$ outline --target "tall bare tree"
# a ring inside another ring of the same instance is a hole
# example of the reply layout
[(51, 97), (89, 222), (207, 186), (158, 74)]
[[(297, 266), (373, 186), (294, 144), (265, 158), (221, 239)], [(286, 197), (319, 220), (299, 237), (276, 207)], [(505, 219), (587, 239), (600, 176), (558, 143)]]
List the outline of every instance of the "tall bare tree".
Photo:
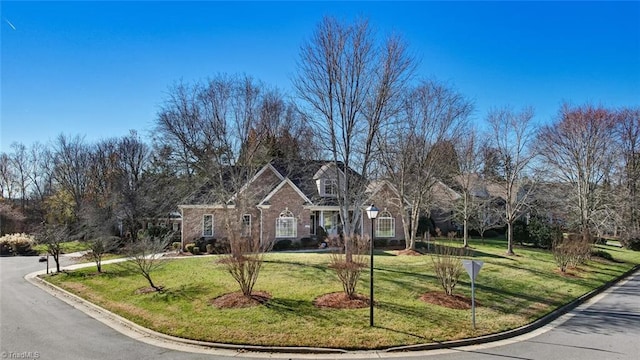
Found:
[(529, 172), (535, 153), (531, 147), (535, 135), (532, 121), (534, 114), (533, 109), (527, 107), (518, 113), (508, 108), (502, 109), (494, 109), (489, 112), (487, 119), (489, 125), (493, 151), (493, 158), (497, 160), (495, 166), (498, 171), (499, 181), (501, 185), (505, 202), (505, 208), (504, 215), (507, 226), (507, 255), (513, 255), (513, 224), (526, 210), (532, 198), (535, 183), (532, 179), (533, 172)]
[(10, 155), (4, 153), (0, 153), (0, 196), (4, 198), (11, 199), (13, 198), (15, 186), (16, 186), (16, 177)]
[(29, 148), (29, 160), (30, 165), (28, 174), (29, 180), (32, 186), (32, 192), (35, 197), (40, 203), (43, 202), (46, 196), (50, 195), (53, 187), (53, 164), (51, 150), (46, 146), (38, 142), (33, 142)]
[(10, 156), (11, 162), (15, 172), (17, 188), (19, 193), (21, 207), (23, 212), (25, 211), (27, 199), (27, 191), (30, 186), (29, 173), (29, 159), (26, 146), (21, 143), (15, 142), (10, 145), (12, 152)]
[(384, 126), (380, 133), (380, 152), (378, 158), (384, 169), (384, 176), (390, 180), (398, 191), (399, 196), (397, 200), (399, 208), (405, 208), (405, 199), (411, 208), (409, 212), (402, 211), (403, 228), (408, 249), (414, 250), (417, 237), (417, 226), (419, 218), (423, 213), (429, 213), (437, 198), (433, 194), (435, 185), (444, 178), (453, 176), (447, 164), (457, 163), (455, 151), (447, 151), (445, 144), (460, 137), (467, 119), (473, 108), (472, 104), (457, 92), (435, 81), (425, 81), (409, 92), (402, 102), (402, 107), (395, 119)]
[(621, 214), (623, 218), (623, 227), (628, 234), (640, 234), (640, 108), (625, 108), (617, 112), (616, 117), (616, 132), (619, 143), (622, 163), (621, 180), (621, 184), (624, 190), (618, 198), (619, 202), (622, 206)]
[(614, 161), (615, 149), (614, 133), (615, 119), (615, 114), (603, 108), (590, 105), (574, 107), (564, 103), (555, 122), (541, 128), (537, 139), (539, 150), (545, 161), (545, 167), (549, 170), (549, 174), (558, 181), (570, 185), (572, 193), (569, 199), (569, 212), (573, 223), (582, 235), (584, 240), (589, 239), (595, 224), (593, 216), (595, 212), (603, 208), (606, 199), (604, 183), (608, 178)]
[(61, 134), (55, 141), (53, 153), (54, 173), (54, 178), (56, 185), (62, 190), (72, 195), (74, 203), (74, 216), (77, 217), (85, 198), (88, 182), (88, 172), (90, 161), (90, 150), (89, 146), (82, 137), (78, 136), (72, 137)]
[(193, 178), (201, 183), (198, 193), (207, 192), (200, 201), (221, 205), (224, 211), (221, 224), (232, 243), (241, 241), (239, 230), (243, 223), (242, 215), (255, 208), (257, 197), (262, 190), (238, 192), (256, 173), (262, 167), (280, 153), (286, 152), (291, 157), (291, 151), (276, 150), (285, 144), (278, 141), (286, 131), (290, 136), (287, 150), (299, 149), (295, 135), (304, 128), (294, 116), (293, 105), (286, 102), (282, 94), (247, 76), (232, 76), (220, 74), (205, 83), (198, 83), (194, 85), (180, 84), (174, 87), (159, 114), (156, 126), (161, 139), (179, 154), (186, 154), (187, 167), (194, 169)]
[[(346, 176), (338, 176), (338, 202), (344, 235), (351, 238), (359, 230), (362, 211), (366, 200), (365, 189), (372, 170), (372, 162), (376, 153), (375, 141), (380, 127), (399, 111), (399, 96), (413, 73), (414, 63), (403, 41), (397, 36), (388, 37), (384, 42), (378, 42), (366, 20), (359, 20), (349, 24), (342, 23), (331, 17), (325, 17), (318, 25), (310, 39), (304, 42), (301, 48), (298, 63), (298, 72), (293, 81), (299, 97), (309, 106), (311, 126), (318, 131), (326, 153), (332, 158), (337, 173), (341, 168)], [(354, 174), (350, 169), (356, 170), (360, 174)]]
[(457, 152), (458, 156), (458, 167), (456, 170), (456, 182), (459, 187), (462, 197), (456, 213), (458, 213), (463, 225), (463, 241), (464, 247), (468, 247), (469, 230), (471, 220), (474, 215), (474, 210), (478, 205), (479, 199), (478, 188), (482, 186), (483, 179), (479, 176), (482, 164), (482, 148), (475, 128), (471, 127), (464, 132), (463, 140), (458, 143), (458, 148)]

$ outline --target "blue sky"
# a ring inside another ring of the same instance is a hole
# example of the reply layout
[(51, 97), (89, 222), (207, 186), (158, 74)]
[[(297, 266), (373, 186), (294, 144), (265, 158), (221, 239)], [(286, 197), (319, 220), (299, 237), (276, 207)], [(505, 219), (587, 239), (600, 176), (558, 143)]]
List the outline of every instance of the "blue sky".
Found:
[(640, 106), (640, 2), (260, 2), (1, 2), (1, 72), (0, 151), (8, 151), (10, 143), (17, 141), (28, 145), (35, 141), (46, 143), (60, 133), (85, 135), (87, 141), (124, 135), (132, 128), (147, 136), (169, 86), (181, 79), (188, 82), (205, 79), (217, 73), (244, 73), (289, 92), (300, 45), (309, 37), (322, 16), (331, 15), (347, 21), (366, 16), (381, 36), (392, 31), (404, 35), (412, 52), (420, 59), (419, 76), (445, 81), (476, 103), (474, 118), (480, 124), (491, 107), (511, 106), (516, 109), (532, 105), (538, 122), (547, 122), (554, 116), (563, 101), (579, 104), (590, 102), (610, 107)]

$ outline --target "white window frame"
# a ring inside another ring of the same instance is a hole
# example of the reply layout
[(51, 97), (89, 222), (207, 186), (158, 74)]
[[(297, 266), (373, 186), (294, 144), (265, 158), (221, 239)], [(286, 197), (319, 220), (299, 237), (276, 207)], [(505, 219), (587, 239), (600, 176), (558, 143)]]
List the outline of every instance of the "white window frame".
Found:
[[(213, 237), (214, 235), (214, 215), (212, 214), (203, 214), (202, 223), (202, 236), (205, 237)], [(211, 233), (209, 234), (207, 233), (207, 229), (205, 228), (206, 224), (206, 220), (207, 216), (211, 218), (211, 223), (210, 227), (211, 229)]]
[[(380, 212), (378, 216), (375, 220), (376, 224), (375, 229), (376, 227), (376, 238), (391, 238), (395, 237), (395, 219), (388, 211), (384, 210), (385, 211)], [(389, 224), (383, 228), (382, 224)]]
[[(242, 218), (241, 237), (249, 237), (251, 236), (252, 228), (252, 218), (251, 214), (244, 214), (243, 213)], [(245, 219), (248, 219), (248, 222), (245, 222)]]
[(177, 231), (181, 230), (179, 228), (179, 223), (177, 222), (173, 222), (172, 225), (172, 229), (173, 231)]
[(276, 220), (276, 227), (275, 231), (276, 238), (297, 238), (297, 220), (287, 208), (286, 210), (282, 211), (279, 216)]
[[(323, 190), (324, 196), (337, 196), (338, 192), (338, 186), (337, 179), (324, 179), (323, 184)], [(328, 193), (327, 188), (329, 188), (333, 190), (333, 192), (329, 192)]]

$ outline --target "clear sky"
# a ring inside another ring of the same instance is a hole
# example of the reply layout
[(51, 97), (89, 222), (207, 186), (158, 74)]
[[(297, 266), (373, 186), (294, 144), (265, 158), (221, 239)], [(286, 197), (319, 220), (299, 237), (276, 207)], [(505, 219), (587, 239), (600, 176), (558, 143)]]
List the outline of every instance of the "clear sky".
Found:
[(290, 92), (300, 45), (309, 37), (322, 16), (331, 15), (347, 21), (366, 16), (381, 35), (393, 31), (403, 35), (413, 53), (421, 60), (418, 75), (445, 81), (476, 103), (474, 120), (481, 123), (491, 107), (511, 106), (516, 109), (530, 105), (536, 110), (536, 121), (547, 122), (554, 116), (563, 101), (579, 104), (590, 102), (610, 107), (640, 106), (640, 2), (221, 2), (21, 2), (1, 1), (1, 122), (0, 151), (7, 151), (14, 140), (28, 145), (35, 141), (46, 143), (60, 133), (85, 135), (87, 141), (127, 134), (133, 128), (146, 137), (170, 85), (181, 79), (188, 82), (204, 79), (218, 73), (244, 73)]

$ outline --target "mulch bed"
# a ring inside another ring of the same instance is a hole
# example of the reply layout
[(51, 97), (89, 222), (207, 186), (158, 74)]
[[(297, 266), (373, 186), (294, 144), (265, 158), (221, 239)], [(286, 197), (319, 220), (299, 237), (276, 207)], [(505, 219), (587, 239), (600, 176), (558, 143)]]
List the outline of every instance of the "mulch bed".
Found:
[[(447, 295), (443, 292), (430, 292), (423, 294), (420, 298), (420, 300), (432, 304), (449, 308), (453, 309), (462, 310), (471, 309), (471, 298), (459, 295)], [(476, 306), (479, 306), (479, 304), (476, 300)]]
[(562, 276), (566, 278), (580, 278), (581, 276), (575, 272), (579, 271), (577, 270), (579, 269), (569, 267), (566, 271), (567, 272), (563, 272), (558, 268), (554, 269), (553, 272), (558, 275)]
[(241, 308), (245, 308), (262, 305), (268, 302), (273, 297), (270, 293), (263, 291), (254, 291), (250, 297), (246, 296), (241, 292), (237, 292), (225, 294), (210, 300), (210, 304), (215, 307), (220, 309)]
[(353, 298), (349, 298), (344, 292), (336, 292), (318, 296), (313, 302), (314, 306), (321, 308), (344, 309), (353, 309), (364, 308), (369, 307), (369, 298), (363, 295), (359, 294), (355, 294)]

